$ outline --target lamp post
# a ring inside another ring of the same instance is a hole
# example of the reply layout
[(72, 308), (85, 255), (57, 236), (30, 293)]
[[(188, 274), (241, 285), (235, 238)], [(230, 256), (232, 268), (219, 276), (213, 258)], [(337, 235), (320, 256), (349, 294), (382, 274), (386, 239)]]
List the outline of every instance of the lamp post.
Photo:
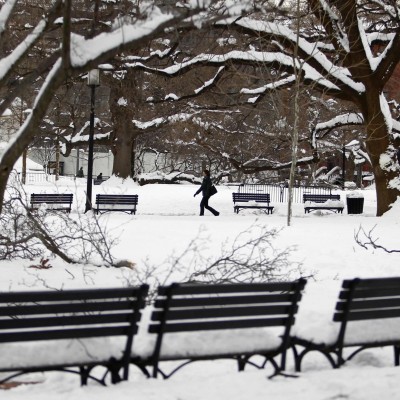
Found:
[(87, 174), (87, 183), (86, 200), (85, 213), (92, 208), (92, 187), (93, 181), (92, 177), (93, 171), (93, 153), (94, 131), (94, 124), (95, 92), (95, 88), (100, 85), (99, 73), (99, 69), (93, 69), (88, 72), (88, 77), (87, 84), (91, 90), (91, 103), (90, 120), (89, 143), (88, 167)]
[(342, 188), (344, 191), (345, 187), (345, 164), (346, 150), (345, 145), (343, 145), (342, 150)]

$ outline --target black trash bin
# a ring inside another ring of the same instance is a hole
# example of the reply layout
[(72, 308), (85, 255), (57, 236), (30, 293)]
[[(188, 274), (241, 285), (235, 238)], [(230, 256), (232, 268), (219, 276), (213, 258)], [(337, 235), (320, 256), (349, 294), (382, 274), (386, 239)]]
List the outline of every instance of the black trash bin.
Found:
[(363, 212), (364, 198), (362, 194), (356, 193), (350, 193), (352, 194), (347, 194), (346, 198), (347, 206), (347, 210), (348, 214), (362, 214)]

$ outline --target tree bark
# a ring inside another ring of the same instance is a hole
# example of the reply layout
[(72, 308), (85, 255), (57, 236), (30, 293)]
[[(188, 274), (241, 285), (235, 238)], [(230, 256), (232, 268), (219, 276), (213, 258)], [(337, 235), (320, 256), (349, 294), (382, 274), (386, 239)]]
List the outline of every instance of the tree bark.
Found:
[(114, 156), (113, 170), (112, 174), (122, 178), (133, 177), (134, 151), (135, 139), (140, 133), (135, 129), (132, 120), (142, 114), (139, 109), (142, 102), (142, 85), (141, 72), (131, 70), (127, 70), (122, 79), (111, 79), (110, 84), (111, 88), (110, 93), (110, 111), (112, 115), (113, 129), (112, 148), (112, 152)]
[(113, 165), (112, 174), (121, 178), (128, 178), (132, 176), (132, 169), (131, 167), (133, 155), (133, 150), (134, 140), (130, 132), (126, 132), (127, 129), (120, 126), (118, 130), (114, 125), (114, 138), (112, 146), (112, 152), (114, 156), (114, 160)]

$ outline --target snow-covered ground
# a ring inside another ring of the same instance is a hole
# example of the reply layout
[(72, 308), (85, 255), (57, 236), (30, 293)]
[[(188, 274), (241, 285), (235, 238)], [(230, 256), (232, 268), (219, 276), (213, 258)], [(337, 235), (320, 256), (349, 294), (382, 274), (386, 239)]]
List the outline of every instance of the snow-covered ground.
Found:
[[(399, 236), (400, 202), (382, 218), (375, 217), (376, 203), (374, 190), (364, 190), (364, 211), (362, 215), (335, 214), (327, 211), (304, 214), (303, 204), (295, 204), (291, 226), (287, 228), (287, 204), (276, 204), (273, 215), (266, 215), (259, 211), (242, 211), (237, 215), (233, 213), (232, 195), (233, 187), (218, 187), (218, 193), (209, 203), (222, 214), (217, 218), (208, 213), (203, 217), (198, 216), (199, 197), (192, 198), (197, 187), (190, 185), (150, 185), (141, 187), (112, 178), (99, 186), (94, 186), (94, 193), (115, 193), (140, 194), (137, 216), (120, 213), (108, 213), (100, 217), (112, 234), (118, 236), (119, 242), (113, 250), (115, 257), (132, 261), (138, 271), (159, 266), (167, 266), (183, 254), (182, 262), (168, 281), (185, 277), (186, 262), (188, 271), (195, 247), (205, 259), (211, 259), (221, 253), (221, 248), (229, 248), (241, 232), (280, 229), (273, 246), (279, 250), (290, 248), (289, 260), (293, 263), (287, 275), (295, 279), (300, 272), (309, 278), (301, 304), (295, 328), (299, 332), (317, 332), (321, 335), (332, 335), (335, 325), (331, 322), (335, 302), (343, 278), (399, 276), (400, 253), (390, 254), (380, 250), (365, 250), (356, 244), (354, 236), (361, 226), (367, 233), (373, 229), (373, 236), (388, 249), (400, 249)], [(187, 400), (220, 399), (256, 399), (260, 398), (326, 400), (340, 399), (369, 400), (398, 398), (400, 391), (398, 384), (399, 369), (392, 366), (392, 350), (387, 348), (365, 351), (340, 370), (333, 370), (321, 356), (311, 354), (305, 358), (303, 371), (298, 378), (282, 378), (266, 379), (272, 370), (255, 370), (250, 367), (239, 374), (233, 361), (199, 362), (187, 367), (167, 381), (146, 379), (133, 368), (130, 381), (105, 388), (91, 382), (88, 387), (79, 388), (79, 379), (74, 375), (58, 373), (38, 374), (18, 380), (36, 382), (30, 385), (20, 385), (10, 390), (0, 392), (1, 398), (21, 400), (28, 396), (32, 399), (116, 399), (183, 399)], [(0, 263), (1, 273), (0, 290), (54, 289), (84, 287), (99, 287), (122, 286), (135, 280), (135, 271), (125, 268), (100, 268), (92, 266), (68, 265), (57, 259), (50, 259), (51, 268), (46, 270), (28, 268), (35, 262), (18, 260)], [(73, 192), (75, 196), (71, 218), (84, 209), (84, 194), (86, 180), (61, 180), (57, 188), (53, 184), (27, 185), (26, 192)], [(197, 237), (198, 247), (189, 244)], [(289, 371), (292, 367), (292, 359), (289, 353)], [(343, 201), (346, 193), (341, 193)]]

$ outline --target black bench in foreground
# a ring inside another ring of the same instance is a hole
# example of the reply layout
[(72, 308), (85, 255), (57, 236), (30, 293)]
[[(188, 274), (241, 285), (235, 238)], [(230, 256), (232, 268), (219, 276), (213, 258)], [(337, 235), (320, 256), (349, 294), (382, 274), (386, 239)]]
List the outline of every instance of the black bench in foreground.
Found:
[[(231, 284), (173, 284), (167, 287), (159, 287), (152, 314), (148, 333), (157, 335), (154, 353), (148, 360), (143, 360), (143, 367), (152, 367), (152, 376), (156, 378), (159, 372), (166, 379), (184, 366), (194, 361), (230, 358), (238, 362), (239, 370), (243, 370), (248, 363), (262, 369), (269, 360), (275, 369), (274, 376), (285, 370), (286, 352), (290, 344), (290, 331), (294, 321), (302, 291), (306, 283), (304, 279), (294, 282)], [(164, 361), (183, 361), (180, 365), (168, 374), (162, 371), (159, 364)], [(265, 356), (265, 361), (260, 367), (249, 360), (254, 355)], [(280, 355), (280, 363), (273, 358)]]
[(274, 207), (270, 205), (270, 193), (261, 194), (263, 193), (239, 193), (235, 192), (232, 193), (233, 197), (234, 208), (234, 212), (239, 213), (240, 209), (248, 209), (246, 208), (255, 209), (265, 209), (267, 212), (267, 214), (272, 214)]
[[(0, 384), (25, 373), (52, 371), (62, 371), (75, 373), (80, 375), (82, 385), (87, 384), (88, 377), (105, 385), (106, 376), (110, 371), (112, 384), (121, 380), (120, 369), (124, 370), (122, 379), (127, 380), (133, 339), (138, 330), (138, 326), (148, 289), (147, 284), (139, 287), (54, 291), (20, 292), (0, 293), (0, 372), (13, 372), (7, 377), (1, 379)], [(97, 366), (104, 366), (107, 370), (102, 379), (91, 375), (91, 370)]]
[(119, 211), (128, 212), (136, 214), (136, 209), (138, 202), (138, 195), (116, 195), (100, 194), (96, 194), (96, 215), (102, 212), (113, 211)]
[(43, 204), (47, 204), (49, 209), (54, 210), (58, 210), (65, 211), (69, 213), (71, 212), (71, 208), (73, 200), (73, 194), (31, 194), (30, 200), (30, 204), (31, 210), (36, 210)]
[[(400, 278), (377, 278), (373, 279), (364, 279), (344, 280), (342, 286), (332, 320), (338, 324), (338, 333), (336, 338), (318, 338), (317, 332), (311, 333), (308, 338), (304, 334), (300, 337), (295, 336), (293, 339), (296, 364), (296, 370), (300, 372), (302, 359), (311, 351), (318, 351), (326, 357), (334, 368), (338, 368), (363, 350), (376, 347), (393, 346), (395, 358), (394, 362), (397, 367), (400, 363)], [(345, 359), (343, 355), (345, 348), (353, 348), (352, 352)], [(300, 353), (296, 348), (297, 344), (303, 348)]]
[(339, 213), (343, 213), (344, 203), (340, 199), (340, 195), (336, 194), (316, 194), (305, 193), (303, 196), (304, 207), (305, 213), (309, 213), (316, 210), (327, 210), (334, 211)]

